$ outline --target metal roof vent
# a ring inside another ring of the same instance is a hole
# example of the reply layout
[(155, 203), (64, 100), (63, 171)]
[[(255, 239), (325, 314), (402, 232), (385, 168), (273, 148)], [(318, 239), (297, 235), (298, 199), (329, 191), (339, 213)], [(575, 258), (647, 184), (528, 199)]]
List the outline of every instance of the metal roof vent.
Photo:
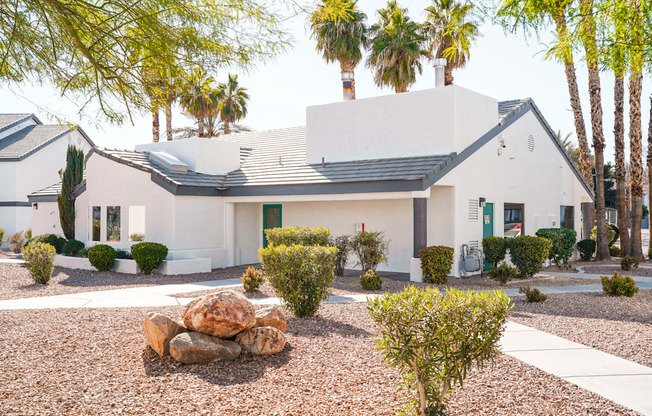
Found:
[(528, 138), (528, 150), (531, 152), (535, 151), (534, 150), (534, 144), (535, 146), (534, 139), (534, 138), (531, 134)]
[(187, 174), (188, 165), (169, 153), (156, 151), (149, 152), (149, 160), (161, 166), (171, 173), (180, 174)]

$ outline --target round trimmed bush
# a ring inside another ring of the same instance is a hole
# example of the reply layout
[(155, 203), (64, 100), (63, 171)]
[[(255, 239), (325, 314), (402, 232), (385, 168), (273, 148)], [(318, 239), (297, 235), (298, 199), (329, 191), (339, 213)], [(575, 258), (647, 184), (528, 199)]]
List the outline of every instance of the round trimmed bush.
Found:
[(136, 262), (140, 270), (145, 274), (150, 274), (158, 267), (168, 254), (168, 248), (162, 244), (150, 242), (137, 243), (131, 247), (131, 255)]
[(453, 262), (454, 248), (443, 246), (430, 246), (419, 251), (419, 255), (421, 262), (422, 273), (424, 282), (438, 284), (445, 284), (448, 280), (448, 275), (450, 272)]
[(590, 261), (592, 258), (596, 250), (596, 241), (592, 239), (586, 239), (579, 241), (576, 245), (580, 254), (581, 259), (585, 261)]
[(78, 240), (72, 239), (73, 240), (68, 240), (64, 245), (62, 251), (63, 254), (67, 256), (78, 256), (80, 251), (85, 248), (85, 244), (82, 242)]
[(522, 235), (512, 238), (509, 243), (509, 247), (511, 262), (515, 265), (519, 272), (519, 277), (525, 278), (533, 276), (540, 271), (544, 263), (548, 257), (549, 252), (552, 247), (552, 242), (546, 238), (526, 235)]
[(112, 247), (108, 245), (100, 244), (101, 245), (96, 245), (88, 249), (88, 258), (92, 266), (96, 268), (99, 271), (107, 271), (113, 268), (115, 263), (116, 255), (116, 250)]
[(545, 238), (551, 241), (552, 245), (549, 251), (548, 258), (550, 260), (558, 267), (569, 267), (571, 257), (573, 256), (577, 235), (575, 230), (564, 228), (541, 228), (536, 232), (536, 236)]
[(501, 237), (490, 236), (483, 239), (482, 242), (483, 250), (485, 257), (486, 261), (492, 264), (492, 268), (496, 268), (501, 261), (505, 258), (507, 250), (507, 245), (505, 239)]
[(610, 256), (613, 257), (621, 257), (622, 252), (621, 251), (620, 247), (614, 245), (609, 247)]
[(365, 274), (360, 276), (360, 282), (363, 289), (368, 290), (380, 290), (382, 287), (382, 280), (375, 270), (369, 269)]
[(36, 283), (45, 284), (50, 280), (52, 273), (54, 269), (53, 264), (56, 253), (55, 248), (49, 244), (40, 242), (36, 242), (22, 249), (24, 259), (27, 267), (32, 277)]

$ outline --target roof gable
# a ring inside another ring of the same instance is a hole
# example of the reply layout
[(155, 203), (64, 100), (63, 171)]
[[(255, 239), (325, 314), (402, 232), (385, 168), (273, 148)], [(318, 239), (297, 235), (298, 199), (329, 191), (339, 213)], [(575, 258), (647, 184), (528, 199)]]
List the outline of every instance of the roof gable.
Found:
[(21, 160), (71, 131), (68, 127), (51, 125), (37, 125), (28, 126), (5, 137), (0, 140), (0, 161), (16, 161)]

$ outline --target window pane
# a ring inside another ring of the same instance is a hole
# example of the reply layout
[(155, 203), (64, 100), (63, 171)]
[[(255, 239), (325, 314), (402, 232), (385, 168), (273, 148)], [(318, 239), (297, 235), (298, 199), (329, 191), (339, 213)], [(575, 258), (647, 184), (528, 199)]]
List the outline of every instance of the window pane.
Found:
[(560, 206), (560, 227), (563, 228), (574, 229), (574, 206)]
[(92, 206), (92, 241), (100, 241), (101, 221), (101, 206)]
[(128, 219), (129, 241), (145, 241), (145, 206), (130, 206)]
[(107, 241), (112, 242), (120, 242), (120, 206), (107, 206)]

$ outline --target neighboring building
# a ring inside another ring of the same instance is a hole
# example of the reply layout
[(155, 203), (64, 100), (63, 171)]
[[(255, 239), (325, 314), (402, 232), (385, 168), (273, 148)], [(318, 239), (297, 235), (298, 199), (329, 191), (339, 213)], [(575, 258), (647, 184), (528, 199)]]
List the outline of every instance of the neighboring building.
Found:
[(123, 248), (129, 247), (132, 233), (145, 233), (145, 239), (168, 245), (170, 259), (210, 257), (214, 268), (258, 262), (258, 249), (265, 245), (263, 228), (298, 225), (327, 227), (333, 235), (353, 234), (361, 230), (384, 231), (389, 241), (389, 262), (378, 269), (411, 273), (414, 278), (420, 277), (418, 250), (431, 244), (455, 247), (454, 276), (463, 274), (461, 256), (463, 245), (478, 246), (484, 236), (532, 234), (539, 228), (565, 226), (580, 231), (582, 203), (592, 202), (592, 193), (531, 99), (501, 102), (455, 85), (433, 89), (317, 106), (307, 108), (307, 126), (268, 131), (235, 134), (219, 139), (189, 139), (136, 146), (136, 151), (93, 149), (86, 162), (86, 180), (77, 190), (76, 238), (91, 244), (104, 243)]
[[(59, 170), (65, 167), (67, 147), (69, 143), (88, 151), (94, 146), (91, 140), (79, 129), (71, 129), (67, 126), (53, 125), (43, 125), (39, 119), (32, 114), (0, 114), (0, 228), (5, 229), (5, 235), (9, 236), (19, 231), (25, 231), (32, 226), (32, 206), (28, 200), (28, 195), (59, 180)], [(49, 232), (62, 232), (58, 223)]]

